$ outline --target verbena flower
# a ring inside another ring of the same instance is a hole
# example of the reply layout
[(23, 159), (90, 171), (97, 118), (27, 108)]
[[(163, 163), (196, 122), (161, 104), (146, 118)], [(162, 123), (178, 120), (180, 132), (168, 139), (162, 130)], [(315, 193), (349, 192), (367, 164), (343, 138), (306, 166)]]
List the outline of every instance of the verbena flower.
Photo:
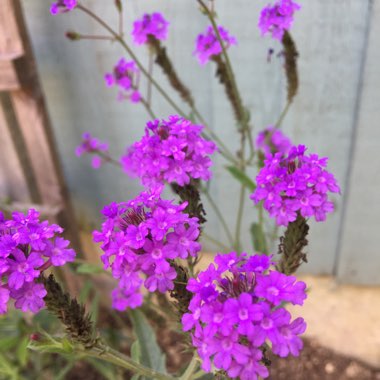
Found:
[(50, 11), (52, 15), (54, 15), (70, 11), (74, 9), (77, 5), (77, 0), (59, 0), (51, 4)]
[(169, 22), (165, 19), (161, 13), (156, 12), (151, 14), (144, 14), (141, 19), (137, 20), (133, 23), (133, 27), (132, 34), (133, 40), (136, 44), (140, 45), (148, 42), (150, 35), (158, 40), (164, 40), (167, 38)]
[(125, 156), (123, 156), (121, 161), (125, 171), (140, 178), (143, 185), (149, 186), (166, 182), (170, 183), (174, 182), (181, 186), (189, 183), (191, 178), (198, 179), (209, 180), (211, 176), (211, 172), (209, 169), (212, 163), (209, 156), (217, 150), (216, 146), (213, 142), (208, 141), (201, 137), (201, 132), (204, 126), (192, 124), (190, 121), (175, 115), (165, 120), (155, 120), (147, 123), (145, 130), (145, 134), (141, 140), (129, 147)]
[(139, 79), (140, 75), (140, 71), (134, 61), (128, 61), (123, 58), (121, 58), (115, 67), (112, 73), (107, 73), (104, 78), (105, 78), (106, 84), (110, 87), (115, 85), (119, 87), (118, 100), (128, 99), (135, 104), (141, 100), (141, 95), (138, 89)]
[(194, 294), (189, 306), (189, 312), (183, 315), (182, 322), (184, 331), (191, 331), (192, 341), (202, 361), (202, 368), (207, 372), (211, 371), (212, 363), (216, 369), (226, 371), (229, 377), (245, 380), (252, 380), (270, 375), (262, 362), (263, 355), (262, 351), (270, 341), (273, 353), (284, 358), (290, 354), (297, 356), (303, 345), (299, 335), (305, 331), (306, 325), (302, 317), (291, 321), (291, 315), (281, 304), (285, 302), (302, 305), (306, 297), (306, 283), (296, 281), (295, 277), (286, 275), (276, 271), (268, 270), (271, 264), (271, 257), (259, 255), (249, 257), (245, 254), (238, 256), (234, 251), (226, 255), (217, 255), (214, 262), (195, 279), (190, 279), (187, 288)]
[(189, 255), (194, 256), (200, 251), (201, 247), (197, 240), (199, 233), (198, 219), (189, 217), (183, 210), (187, 205), (187, 201), (177, 206), (171, 201), (161, 199), (160, 194), (162, 188), (155, 188), (142, 193), (134, 199), (125, 203), (112, 203), (103, 209), (104, 220), (101, 231), (94, 231), (94, 241), (102, 243), (101, 247), (104, 252), (102, 259), (105, 269), (112, 268), (112, 274), (118, 281), (118, 288), (112, 293), (113, 301), (113, 307), (119, 310), (139, 307), (144, 300), (141, 291), (142, 285), (150, 292), (157, 291), (163, 293), (174, 288), (173, 280), (177, 277), (176, 271), (171, 265), (171, 261), (177, 258), (186, 259)]
[(285, 135), (284, 135), (282, 131), (278, 129), (273, 126), (269, 126), (263, 130), (264, 131), (259, 132), (257, 137), (256, 142), (257, 149), (261, 151), (264, 155), (278, 153), (276, 152), (287, 154), (292, 146), (291, 140)]
[[(218, 55), (222, 53), (222, 47), (215, 33), (213, 26), (209, 26), (203, 34), (199, 34), (196, 40), (196, 47), (194, 53), (197, 57), (200, 64), (203, 65), (207, 63), (213, 57)], [(235, 37), (231, 36), (227, 30), (221, 26), (218, 26), (218, 30), (225, 47), (228, 48), (232, 45), (236, 45), (237, 41)]]
[(271, 33), (273, 38), (280, 40), (283, 38), (284, 32), (290, 29), (292, 25), (294, 12), (301, 8), (299, 4), (292, 0), (278, 0), (272, 5), (267, 5), (261, 12), (259, 22), (259, 27), (263, 36), (268, 33)]
[(103, 143), (98, 139), (92, 136), (89, 132), (85, 132), (82, 136), (82, 141), (80, 145), (76, 148), (75, 152), (78, 157), (82, 156), (84, 154), (92, 154), (92, 167), (95, 169), (99, 169), (104, 162), (104, 158), (102, 157), (102, 153), (108, 152), (108, 143)]
[(334, 206), (328, 197), (329, 193), (339, 193), (340, 189), (334, 176), (325, 169), (327, 165), (328, 158), (320, 158), (315, 154), (306, 155), (304, 146), (300, 145), (297, 147), (292, 147), (288, 154), (276, 153), (274, 155), (268, 154), (264, 162), (264, 166), (260, 171), (257, 177), (257, 188), (251, 196), (251, 199), (256, 203), (263, 201), (263, 207), (269, 212), (270, 216), (276, 219), (277, 224), (287, 226), (289, 222), (292, 222), (296, 220), (298, 213), (305, 218), (314, 217), (317, 222), (326, 220), (326, 214), (334, 211)]
[(44, 286), (38, 282), (38, 278), (43, 271), (52, 266), (61, 266), (68, 262), (74, 261), (76, 252), (68, 247), (69, 242), (58, 236), (64, 231), (58, 225), (39, 220), (39, 213), (33, 209), (29, 209), (26, 215), (20, 212), (13, 212), (11, 220), (6, 220), (4, 215), (0, 212), (0, 314), (7, 312), (8, 299), (14, 299), (15, 307), (24, 311), (38, 312), (44, 305), (43, 297), (47, 294)]

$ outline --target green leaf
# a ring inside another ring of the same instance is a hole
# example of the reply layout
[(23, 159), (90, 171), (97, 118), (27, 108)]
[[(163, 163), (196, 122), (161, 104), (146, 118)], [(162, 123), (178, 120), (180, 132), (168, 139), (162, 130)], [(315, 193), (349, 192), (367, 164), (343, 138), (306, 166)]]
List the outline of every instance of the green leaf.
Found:
[(86, 358), (85, 360), (93, 366), (105, 379), (110, 380), (115, 380), (116, 378), (115, 368), (111, 365), (109, 364), (94, 358)]
[(80, 303), (85, 303), (87, 300), (90, 292), (93, 286), (92, 283), (93, 285), (92, 281), (89, 280), (91, 279), (87, 279), (83, 285), (79, 295), (79, 299)]
[[(141, 363), (150, 368), (162, 373), (166, 373), (165, 357), (157, 343), (155, 333), (148, 321), (142, 312), (138, 310), (131, 310), (129, 313), (133, 326), (135, 334), (138, 340), (141, 358)], [(145, 376), (143, 379), (147, 379)]]
[(240, 183), (248, 188), (250, 192), (253, 192), (256, 188), (256, 186), (254, 182), (242, 171), (238, 168), (234, 166), (226, 166), (226, 169), (230, 172), (232, 176), (240, 182)]
[(257, 223), (252, 223), (250, 230), (252, 236), (252, 240), (253, 246), (256, 252), (265, 253), (266, 255), (268, 251), (265, 234), (261, 225)]
[(24, 337), (22, 341), (19, 344), (17, 348), (17, 356), (18, 362), (19, 362), (21, 367), (25, 367), (26, 363), (27, 365), (28, 357), (28, 349), (29, 339), (28, 337)]
[(84, 264), (80, 264), (76, 269), (76, 272), (82, 274), (97, 274), (106, 272), (103, 269), (103, 268), (96, 264), (88, 263), (82, 263)]

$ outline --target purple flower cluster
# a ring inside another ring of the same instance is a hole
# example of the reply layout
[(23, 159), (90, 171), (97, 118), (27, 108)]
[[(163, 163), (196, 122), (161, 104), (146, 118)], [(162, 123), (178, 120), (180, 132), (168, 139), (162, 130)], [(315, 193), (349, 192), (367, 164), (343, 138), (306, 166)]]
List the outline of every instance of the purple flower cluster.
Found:
[(133, 175), (140, 177), (142, 184), (146, 186), (150, 186), (156, 184), (163, 184), (165, 181), (169, 183), (175, 182), (181, 186), (189, 183), (191, 178), (198, 179), (209, 180), (211, 176), (209, 168), (212, 163), (209, 156), (217, 150), (216, 146), (213, 142), (205, 140), (201, 136), (202, 126), (193, 124), (189, 121), (176, 115), (172, 115), (166, 120), (159, 121), (158, 119), (147, 123), (145, 130), (145, 134), (141, 140), (135, 143), (128, 149), (126, 154), (122, 159), (123, 169)]
[(256, 141), (256, 146), (264, 155), (277, 153), (278, 152), (283, 154), (287, 154), (292, 146), (291, 140), (278, 129), (273, 126), (269, 126), (261, 132), (259, 132)]
[(89, 132), (85, 132), (82, 136), (82, 143), (76, 148), (75, 152), (78, 157), (82, 156), (84, 154), (93, 154), (92, 161), (92, 168), (96, 169), (100, 168), (105, 159), (101, 155), (108, 152), (108, 144), (102, 142), (96, 138), (92, 137)]
[(226, 371), (229, 377), (234, 378), (238, 377), (242, 380), (255, 380), (259, 377), (268, 377), (268, 370), (261, 362), (263, 356), (262, 349), (267, 341), (271, 343), (273, 353), (283, 358), (291, 354), (297, 357), (304, 344), (298, 336), (305, 331), (306, 325), (302, 317), (291, 321), (291, 314), (280, 305), (284, 302), (289, 302), (295, 305), (302, 305), (306, 298), (304, 282), (297, 282), (295, 276), (288, 276), (276, 271), (268, 271), (271, 264), (271, 258), (262, 254), (248, 257), (244, 254), (238, 256), (234, 251), (226, 255), (217, 255), (215, 259), (216, 266), (212, 263), (207, 269), (199, 274), (197, 279), (190, 279), (187, 288), (194, 294), (189, 306), (189, 312), (183, 315), (182, 322), (184, 331), (192, 331), (192, 340), (202, 361), (202, 368), (207, 372), (211, 371), (211, 362), (217, 369)]
[(6, 220), (0, 211), (0, 314), (7, 312), (7, 304), (10, 298), (15, 301), (15, 307), (24, 311), (38, 312), (44, 305), (43, 299), (46, 294), (45, 287), (36, 280), (43, 271), (52, 266), (61, 266), (68, 262), (75, 261), (75, 251), (66, 247), (70, 243), (59, 236), (64, 230), (57, 225), (39, 221), (39, 213), (31, 208), (26, 215), (20, 212), (13, 212), (11, 220)]
[(52, 15), (55, 15), (73, 10), (77, 5), (77, 0), (59, 0), (51, 4), (50, 11)]
[(298, 213), (307, 218), (314, 216), (316, 221), (325, 221), (326, 215), (334, 210), (334, 205), (328, 198), (328, 193), (339, 193), (340, 189), (334, 176), (325, 169), (327, 165), (328, 158), (320, 158), (315, 154), (305, 155), (306, 148), (302, 145), (291, 147), (288, 156), (278, 153), (271, 155), (267, 155), (263, 167), (256, 178), (257, 182), (257, 188), (250, 198), (256, 203), (263, 201), (263, 206), (269, 213), (271, 217), (275, 218), (278, 225), (287, 226), (289, 222), (295, 221)]
[(151, 14), (144, 14), (140, 20), (136, 20), (133, 25), (132, 36), (135, 43), (139, 45), (144, 44), (148, 42), (150, 36), (158, 40), (164, 40), (167, 38), (169, 22), (165, 19), (161, 13), (156, 12)]
[[(113, 291), (113, 307), (119, 310), (141, 306), (143, 299), (141, 292), (142, 284), (150, 292), (158, 291), (162, 293), (175, 287), (173, 281), (177, 275), (175, 269), (170, 265), (170, 261), (177, 258), (186, 259), (189, 255), (194, 256), (199, 252), (201, 247), (197, 240), (199, 233), (198, 219), (189, 217), (183, 210), (187, 205), (187, 201), (177, 206), (171, 201), (161, 199), (160, 194), (162, 187), (156, 187), (148, 192), (144, 192), (131, 201), (124, 203), (112, 203), (104, 208), (102, 212), (105, 218), (101, 231), (94, 231), (94, 240), (102, 243), (101, 247), (104, 252), (102, 259), (105, 269), (111, 267), (113, 276), (119, 281), (118, 288)], [(145, 274), (145, 280), (141, 276)]]
[[(196, 47), (194, 53), (197, 57), (200, 64), (203, 65), (207, 63), (214, 56), (216, 56), (222, 53), (222, 47), (216, 35), (213, 27), (209, 26), (206, 30), (204, 34), (199, 34), (196, 40)], [(218, 29), (220, 36), (224, 43), (226, 48), (230, 47), (232, 45), (236, 45), (237, 41), (235, 37), (231, 36), (228, 31), (221, 26), (218, 26)]]
[(273, 38), (280, 40), (282, 39), (285, 31), (290, 29), (293, 22), (293, 16), (294, 12), (300, 9), (300, 5), (292, 0), (278, 0), (273, 6), (271, 5), (266, 6), (261, 12), (259, 23), (259, 27), (263, 36), (268, 33), (271, 33)]
[(140, 74), (140, 72), (137, 66), (134, 61), (127, 61), (123, 58), (121, 58), (115, 67), (112, 73), (108, 73), (104, 76), (106, 83), (109, 87), (116, 85), (120, 88), (118, 95), (118, 100), (128, 99), (135, 104), (141, 100), (141, 95), (138, 90), (138, 86)]

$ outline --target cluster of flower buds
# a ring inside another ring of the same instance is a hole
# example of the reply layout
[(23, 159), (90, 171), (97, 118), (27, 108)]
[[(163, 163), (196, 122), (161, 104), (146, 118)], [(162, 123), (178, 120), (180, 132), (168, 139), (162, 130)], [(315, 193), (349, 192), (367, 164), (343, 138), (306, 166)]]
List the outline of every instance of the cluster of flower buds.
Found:
[(37, 280), (42, 272), (52, 266), (61, 266), (68, 262), (74, 261), (75, 255), (74, 250), (67, 248), (70, 243), (59, 236), (64, 230), (56, 224), (50, 224), (46, 221), (40, 222), (38, 212), (31, 208), (26, 215), (20, 212), (14, 212), (8, 221), (0, 211), (0, 313), (6, 313), (9, 299), (13, 299), (16, 308), (25, 311), (38, 312), (44, 305), (43, 299), (46, 295), (46, 291), (43, 285)]
[(259, 132), (256, 140), (256, 147), (261, 153), (265, 155), (278, 153), (287, 154), (292, 146), (293, 145), (291, 141), (282, 131), (278, 129), (273, 126), (269, 126), (263, 130), (264, 131)]
[(122, 57), (114, 68), (112, 73), (105, 73), (105, 79), (107, 86), (111, 87), (117, 85), (120, 90), (118, 94), (118, 100), (129, 99), (133, 103), (138, 103), (141, 99), (141, 95), (138, 90), (140, 71), (134, 61), (128, 61), (123, 58)]
[(334, 205), (328, 198), (328, 193), (339, 193), (340, 189), (334, 176), (325, 169), (328, 159), (326, 158), (320, 158), (315, 154), (305, 155), (306, 148), (301, 145), (292, 147), (287, 156), (280, 152), (273, 155), (267, 155), (263, 167), (256, 178), (257, 182), (257, 188), (251, 196), (251, 198), (256, 204), (263, 200), (263, 206), (269, 213), (271, 217), (275, 218), (278, 225), (287, 226), (289, 222), (295, 221), (299, 212), (305, 219), (314, 216), (316, 221), (325, 221), (326, 215), (334, 210)]
[[(209, 26), (203, 34), (199, 34), (196, 40), (196, 47), (194, 53), (197, 57), (200, 64), (203, 65), (205, 64), (214, 57), (220, 55), (223, 50), (217, 35), (214, 30), (213, 26)], [(218, 26), (219, 35), (225, 45), (225, 49), (232, 45), (236, 45), (237, 41), (235, 37), (231, 36), (227, 30), (221, 26)]]
[(211, 174), (209, 168), (212, 163), (209, 155), (213, 154), (217, 149), (215, 144), (202, 138), (201, 133), (204, 126), (198, 125), (194, 125), (190, 121), (176, 115), (174, 115), (165, 120), (155, 120), (147, 123), (145, 130), (145, 134), (140, 141), (136, 142), (128, 149), (126, 154), (122, 159), (122, 164), (125, 171), (140, 178), (143, 185), (148, 187), (153, 185), (174, 182), (181, 186), (188, 184), (191, 178), (206, 180), (210, 180)]
[(277, 0), (274, 5), (269, 5), (264, 8), (261, 12), (259, 23), (259, 27), (263, 35), (271, 33), (273, 38), (280, 40), (282, 40), (284, 33), (291, 28), (293, 22), (293, 18), (294, 12), (300, 9), (300, 5), (292, 0)]
[(56, 15), (62, 13), (68, 12), (74, 9), (77, 5), (77, 0), (59, 0), (57, 1), (52, 3), (50, 9), (50, 11), (52, 15)]
[(174, 288), (173, 280), (178, 276), (170, 261), (178, 258), (185, 259), (189, 256), (195, 256), (200, 250), (201, 246), (197, 241), (199, 234), (198, 219), (189, 217), (183, 210), (187, 206), (186, 202), (176, 205), (171, 201), (161, 199), (160, 194), (162, 188), (158, 187), (141, 194), (131, 201), (124, 203), (112, 203), (103, 209), (104, 220), (101, 231), (94, 231), (94, 241), (102, 243), (101, 247), (104, 252), (102, 259), (105, 269), (111, 267), (113, 276), (118, 280), (118, 288), (113, 291), (113, 307), (119, 310), (141, 306), (143, 299), (141, 291), (142, 284), (150, 292), (158, 291), (163, 293)]
[(134, 42), (139, 45), (144, 44), (149, 42), (149, 38), (152, 37), (158, 40), (164, 40), (167, 38), (169, 22), (165, 19), (161, 13), (157, 12), (150, 14), (144, 14), (142, 18), (137, 20), (133, 23), (132, 37)]
[(299, 335), (305, 331), (306, 325), (302, 317), (291, 321), (291, 315), (282, 305), (286, 302), (301, 306), (306, 298), (305, 283), (296, 281), (295, 276), (288, 276), (279, 272), (270, 270), (271, 256), (257, 255), (247, 257), (246, 253), (239, 256), (234, 252), (230, 253), (217, 255), (215, 259), (216, 266), (212, 263), (207, 269), (199, 274), (197, 279), (190, 279), (187, 288), (193, 295), (188, 312), (182, 316), (183, 330), (192, 332), (192, 340), (202, 361), (202, 368), (209, 373), (213, 365), (216, 369), (226, 371), (229, 377), (244, 380), (255, 380), (260, 376), (264, 378), (268, 376), (268, 370), (262, 362), (264, 347), (270, 342), (272, 353), (284, 358), (290, 354), (297, 356), (303, 345)]
[(99, 169), (105, 160), (104, 154), (108, 153), (108, 143), (103, 143), (98, 139), (93, 137), (89, 132), (85, 132), (82, 136), (82, 143), (76, 148), (75, 152), (78, 157), (82, 156), (84, 154), (92, 154), (92, 167), (95, 169)]

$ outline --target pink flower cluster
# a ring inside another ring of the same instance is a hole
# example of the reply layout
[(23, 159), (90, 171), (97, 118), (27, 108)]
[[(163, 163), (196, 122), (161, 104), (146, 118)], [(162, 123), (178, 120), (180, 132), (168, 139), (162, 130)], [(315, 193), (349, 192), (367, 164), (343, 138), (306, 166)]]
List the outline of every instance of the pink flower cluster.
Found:
[(50, 11), (52, 15), (56, 15), (62, 13), (64, 13), (73, 10), (77, 5), (77, 0), (59, 0), (51, 4)]
[(82, 156), (84, 154), (89, 154), (93, 155), (92, 160), (92, 167), (95, 169), (99, 169), (104, 161), (102, 154), (108, 152), (108, 144), (102, 142), (96, 138), (92, 137), (92, 136), (89, 132), (85, 132), (82, 136), (82, 143), (76, 148), (75, 152), (78, 157)]
[(298, 147), (292, 147), (287, 156), (282, 153), (277, 153), (273, 155), (267, 155), (263, 167), (256, 178), (257, 182), (257, 188), (250, 198), (256, 203), (263, 201), (263, 206), (269, 213), (271, 217), (275, 218), (278, 225), (287, 226), (289, 222), (295, 221), (298, 213), (307, 218), (314, 216), (316, 221), (325, 221), (326, 215), (334, 210), (334, 205), (328, 198), (328, 193), (339, 193), (340, 189), (334, 176), (325, 169), (327, 165), (328, 158), (320, 158), (315, 154), (305, 155), (306, 148), (300, 144)]
[(136, 20), (133, 25), (132, 36), (135, 43), (139, 45), (147, 43), (150, 35), (158, 40), (164, 40), (167, 38), (169, 22), (165, 19), (161, 13), (156, 12), (151, 14), (144, 14), (140, 20)]
[(269, 341), (273, 353), (283, 358), (291, 354), (297, 357), (304, 344), (298, 336), (305, 331), (306, 325), (302, 317), (291, 321), (291, 314), (282, 306), (282, 302), (289, 302), (295, 305), (302, 305), (306, 297), (305, 291), (306, 285), (302, 282), (297, 282), (295, 276), (288, 276), (276, 271), (268, 271), (271, 263), (270, 257), (263, 255), (248, 256), (245, 254), (239, 255), (233, 253), (217, 255), (215, 259), (216, 267), (213, 263), (195, 279), (190, 279), (187, 287), (194, 295), (189, 306), (189, 312), (182, 317), (183, 330), (192, 332), (192, 340), (202, 361), (202, 369), (210, 373), (212, 363), (217, 369), (226, 371), (229, 377), (244, 380), (255, 380), (260, 376), (264, 378), (268, 376), (268, 369), (262, 364), (263, 354), (262, 350)]
[(259, 132), (257, 137), (256, 142), (257, 149), (261, 151), (264, 155), (273, 154), (278, 152), (283, 154), (287, 154), (292, 146), (293, 145), (291, 141), (287, 136), (283, 134), (281, 130), (278, 129), (273, 126), (269, 126), (261, 132)]
[(131, 201), (124, 203), (112, 203), (103, 209), (103, 214), (105, 218), (101, 231), (94, 231), (94, 241), (102, 243), (101, 247), (104, 252), (102, 259), (105, 269), (111, 267), (113, 276), (119, 281), (118, 288), (113, 291), (113, 307), (119, 310), (141, 306), (143, 299), (141, 292), (142, 284), (150, 292), (158, 291), (163, 293), (174, 288), (173, 280), (178, 276), (175, 270), (169, 262), (177, 258), (186, 259), (189, 255), (194, 256), (199, 252), (201, 247), (197, 240), (199, 233), (198, 218), (191, 218), (183, 211), (187, 205), (187, 201), (177, 206), (171, 201), (161, 199), (160, 194), (162, 188), (156, 188), (141, 194)]
[(110, 87), (116, 85), (120, 88), (118, 95), (118, 100), (128, 99), (135, 104), (141, 100), (141, 95), (138, 89), (139, 80), (140, 76), (140, 71), (134, 61), (127, 61), (123, 58), (121, 58), (115, 67), (112, 73), (106, 73), (105, 78), (104, 76), (107, 86)]
[(145, 134), (141, 140), (135, 143), (127, 150), (127, 154), (122, 159), (122, 164), (125, 171), (137, 176), (141, 179), (142, 184), (149, 187), (156, 184), (171, 183), (175, 182), (181, 186), (189, 183), (191, 178), (198, 179), (209, 180), (211, 176), (209, 168), (212, 163), (209, 156), (215, 152), (217, 148), (213, 142), (205, 140), (201, 136), (202, 126), (193, 124), (189, 121), (176, 115), (172, 115), (166, 120), (159, 121), (158, 119), (147, 123), (145, 130)]
[(64, 230), (57, 225), (39, 221), (39, 213), (33, 209), (29, 209), (27, 215), (20, 212), (13, 212), (11, 220), (6, 220), (4, 216), (0, 211), (0, 314), (7, 312), (7, 305), (10, 298), (15, 301), (15, 307), (24, 311), (38, 312), (44, 305), (43, 299), (46, 295), (46, 291), (43, 285), (37, 280), (41, 273), (51, 266), (61, 266), (68, 262), (74, 261), (75, 255), (74, 250), (67, 248), (70, 243), (59, 236)]
[[(206, 30), (204, 34), (199, 34), (196, 40), (196, 47), (194, 53), (197, 57), (200, 64), (203, 65), (207, 63), (214, 56), (216, 56), (222, 53), (222, 47), (216, 35), (213, 27), (209, 26)], [(231, 36), (227, 30), (221, 26), (218, 26), (218, 29), (220, 36), (224, 43), (226, 48), (230, 47), (232, 45), (236, 45), (237, 41), (235, 37)]]
[(263, 36), (268, 33), (271, 33), (273, 38), (280, 40), (282, 39), (285, 31), (290, 29), (292, 25), (294, 12), (301, 8), (299, 4), (292, 0), (277, 0), (273, 6), (271, 5), (266, 6), (261, 12), (259, 23), (259, 27)]

